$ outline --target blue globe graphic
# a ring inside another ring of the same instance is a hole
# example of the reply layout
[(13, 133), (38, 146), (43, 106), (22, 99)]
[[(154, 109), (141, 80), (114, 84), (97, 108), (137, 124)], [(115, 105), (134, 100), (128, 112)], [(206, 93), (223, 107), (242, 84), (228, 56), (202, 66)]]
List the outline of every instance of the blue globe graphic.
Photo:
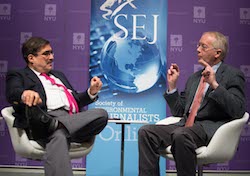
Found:
[[(107, 80), (111, 90), (117, 90), (128, 93), (138, 93), (149, 89), (156, 83), (159, 78), (161, 74), (162, 63), (159, 49), (156, 44), (149, 44), (147, 40), (134, 40), (132, 38), (132, 33), (129, 33), (125, 39), (124, 36), (125, 36), (123, 30), (114, 35), (109, 38), (105, 43), (101, 52), (101, 63), (100, 65), (103, 72), (104, 76)], [(146, 36), (144, 34), (137, 32), (137, 38), (143, 38)]]

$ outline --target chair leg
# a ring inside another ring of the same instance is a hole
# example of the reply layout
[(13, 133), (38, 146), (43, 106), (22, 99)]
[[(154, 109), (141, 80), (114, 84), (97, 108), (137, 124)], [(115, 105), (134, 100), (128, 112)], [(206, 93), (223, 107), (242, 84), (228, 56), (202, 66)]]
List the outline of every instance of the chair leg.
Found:
[(198, 165), (198, 176), (203, 176), (203, 165)]

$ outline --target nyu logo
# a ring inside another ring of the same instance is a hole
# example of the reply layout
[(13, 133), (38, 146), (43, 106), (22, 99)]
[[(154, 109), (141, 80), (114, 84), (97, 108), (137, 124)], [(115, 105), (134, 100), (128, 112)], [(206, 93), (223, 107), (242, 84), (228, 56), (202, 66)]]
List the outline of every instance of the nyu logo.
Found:
[(220, 163), (216, 164), (217, 166), (217, 170), (229, 170), (229, 162), (225, 162), (227, 163)]
[(250, 125), (247, 125), (247, 123), (242, 131), (241, 136), (241, 138), (246, 137), (250, 137)]
[(75, 168), (83, 168), (83, 158), (78, 158), (80, 159), (75, 159), (71, 160), (72, 167)]
[[(129, 33), (125, 23), (132, 20), (132, 23), (130, 28), (132, 29), (132, 40), (147, 40), (148, 44), (153, 44), (157, 42), (157, 27), (158, 19), (159, 15), (154, 15), (153, 13), (151, 17), (149, 17), (145, 14), (131, 14), (131, 17), (127, 14), (119, 14), (119, 13), (124, 7), (128, 5), (134, 9), (137, 9), (133, 2), (134, 0), (107, 0), (100, 6), (100, 10), (106, 12), (102, 16), (105, 20), (109, 20), (113, 19), (114, 25), (125, 33), (123, 37), (119, 36), (113, 36), (119, 39), (125, 39), (128, 37)], [(143, 36), (143, 37), (137, 35), (137, 31), (140, 30), (144, 30), (148, 27), (144, 24), (146, 20), (152, 20), (153, 28), (152, 37)], [(116, 1), (118, 6), (118, 7), (111, 9), (115, 4)], [(150, 38), (152, 38), (152, 41), (149, 41)]]
[(167, 160), (168, 164), (167, 166), (169, 167), (166, 167), (170, 170), (176, 170), (175, 162), (171, 160)]
[(3, 119), (2, 118), (1, 116), (0, 119), (0, 136), (5, 136), (5, 124)]
[(249, 84), (250, 80), (250, 65), (242, 65), (241, 64), (240, 69), (244, 74), (246, 79), (246, 83), (247, 81)]
[(7, 21), (11, 20), (11, 4), (0, 4), (0, 20), (9, 20)]
[(250, 8), (240, 8), (240, 24), (246, 25), (250, 25)]
[(73, 48), (71, 49), (76, 50), (84, 50), (85, 48), (85, 33), (73, 33)]
[(182, 52), (183, 48), (182, 45), (183, 47), (183, 42), (182, 35), (177, 35), (171, 34), (170, 37), (170, 52)]
[(32, 37), (32, 32), (21, 32), (20, 35), (20, 43), (21, 45), (25, 42), (31, 37)]
[(7, 71), (8, 65), (8, 61), (2, 60), (0, 60), (0, 73), (6, 73)]
[(203, 69), (204, 67), (202, 65), (198, 64), (194, 64), (194, 72), (196, 72)]
[[(240, 141), (243, 142), (249, 143), (250, 141), (250, 125), (248, 124), (247, 123), (242, 131)], [(249, 101), (246, 102), (249, 103)]]
[(202, 24), (206, 23), (206, 19), (204, 18), (206, 18), (205, 13), (205, 7), (195, 6), (194, 5), (193, 12), (193, 17), (194, 17), (193, 19), (193, 23), (204, 23)]
[(2, 60), (0, 60), (0, 78), (4, 78), (5, 79), (6, 78), (6, 74), (8, 66), (8, 61)]
[(27, 159), (26, 158), (22, 158), (22, 157), (16, 154), (15, 157), (15, 165), (22, 166), (27, 166)]
[(44, 21), (56, 21), (56, 4), (45, 4), (44, 19)]

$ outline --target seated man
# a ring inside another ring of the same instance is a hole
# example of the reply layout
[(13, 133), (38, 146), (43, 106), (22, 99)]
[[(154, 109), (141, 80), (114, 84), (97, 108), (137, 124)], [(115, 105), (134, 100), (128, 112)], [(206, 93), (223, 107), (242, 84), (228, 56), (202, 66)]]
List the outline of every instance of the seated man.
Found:
[(222, 125), (233, 119), (240, 118), (243, 116), (246, 110), (244, 89), (245, 81), (243, 73), (239, 70), (224, 63), (224, 59), (227, 53), (228, 45), (226, 37), (222, 34), (218, 32), (205, 32), (201, 37), (197, 46), (198, 61), (205, 69), (198, 71), (190, 76), (186, 84), (184, 91), (179, 94), (176, 87), (178, 78), (181, 73), (177, 64), (171, 64), (167, 74), (168, 90), (163, 94), (171, 110), (173, 116), (183, 117), (179, 122), (169, 125), (145, 125), (139, 129), (139, 176), (159, 176), (159, 151), (171, 145), (171, 151), (174, 157), (178, 176), (195, 176), (196, 170), (196, 154), (195, 149), (201, 146), (207, 145), (217, 129)]
[(77, 92), (71, 85), (63, 73), (52, 69), (52, 65), (54, 58), (53, 51), (49, 41), (39, 37), (32, 37), (23, 44), (22, 49), (23, 57), (27, 64), (26, 68), (8, 71), (6, 78), (6, 94), (8, 102), (11, 103), (15, 111), (14, 116), (15, 116), (14, 127), (25, 129), (29, 135), (29, 137), (34, 139), (39, 143), (45, 147), (46, 153), (44, 157), (45, 176), (73, 176), (70, 159), (68, 151), (70, 142), (81, 142), (86, 141), (92, 138), (103, 130), (107, 123), (108, 115), (106, 111), (102, 109), (93, 109), (81, 112), (81, 108), (93, 102), (98, 98), (97, 94), (102, 86), (101, 80), (97, 77), (92, 78), (90, 82), (90, 87), (84, 92)]

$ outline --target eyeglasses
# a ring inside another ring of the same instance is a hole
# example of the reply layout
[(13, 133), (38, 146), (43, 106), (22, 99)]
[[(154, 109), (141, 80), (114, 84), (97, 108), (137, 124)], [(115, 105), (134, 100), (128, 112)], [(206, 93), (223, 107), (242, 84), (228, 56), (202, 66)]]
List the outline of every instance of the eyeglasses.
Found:
[(54, 54), (53, 50), (48, 50), (46, 51), (41, 54), (36, 54), (37, 56), (42, 55), (47, 57), (51, 55), (54, 56)]
[(212, 49), (216, 49), (217, 48), (207, 46), (206, 44), (198, 43), (197, 46), (197, 48), (201, 47), (202, 50), (207, 51)]

